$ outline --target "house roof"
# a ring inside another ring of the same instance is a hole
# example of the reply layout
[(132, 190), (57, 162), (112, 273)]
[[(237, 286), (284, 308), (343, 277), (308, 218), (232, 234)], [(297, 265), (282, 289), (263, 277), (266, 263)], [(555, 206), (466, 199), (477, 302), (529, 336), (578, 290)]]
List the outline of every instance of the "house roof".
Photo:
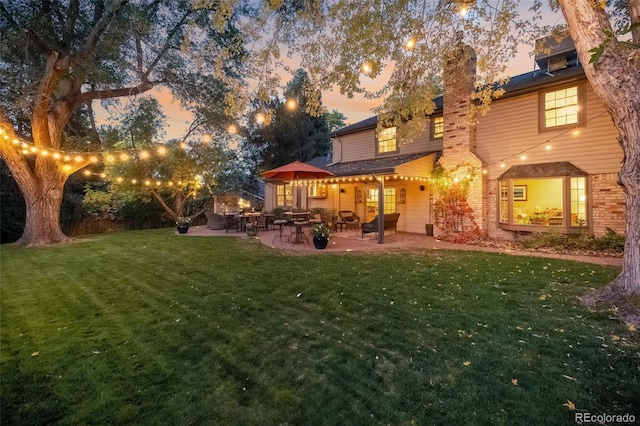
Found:
[(329, 164), (327, 157), (316, 157), (307, 163), (330, 171), (337, 176), (345, 176), (367, 174), (377, 173), (379, 174), (396, 172), (396, 167), (409, 162), (435, 154), (437, 160), (440, 156), (442, 151), (427, 152), (382, 157), (366, 160), (362, 160)]
[(506, 179), (521, 178), (519, 179), (530, 178), (535, 178), (559, 176), (585, 176), (588, 174), (570, 163), (565, 161), (566, 162), (560, 162), (536, 164), (518, 165), (513, 166), (500, 176), (499, 180)]
[[(543, 87), (552, 85), (569, 80), (584, 78), (584, 71), (581, 64), (575, 64), (563, 69), (553, 71), (549, 73), (540, 70), (536, 70), (523, 74), (511, 77), (508, 83), (502, 87), (506, 92), (500, 99), (506, 98), (536, 91)], [(330, 133), (330, 137), (337, 137), (365, 130), (377, 128), (377, 115), (353, 124), (341, 128)], [(436, 104), (435, 114), (442, 112), (443, 104), (443, 97), (439, 96), (433, 100)]]

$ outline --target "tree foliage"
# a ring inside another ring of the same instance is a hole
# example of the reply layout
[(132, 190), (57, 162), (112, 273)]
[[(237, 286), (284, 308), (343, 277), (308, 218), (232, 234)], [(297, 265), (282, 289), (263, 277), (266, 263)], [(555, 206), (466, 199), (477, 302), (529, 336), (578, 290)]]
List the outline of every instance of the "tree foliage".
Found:
[[(77, 157), (79, 161), (61, 162), (47, 154), (26, 159), (11, 141), (22, 140), (33, 145), (38, 153), (97, 151), (101, 148), (92, 108), (93, 101), (101, 101), (108, 107), (116, 107), (117, 99), (137, 96), (159, 86), (168, 88), (184, 107), (192, 111), (197, 119), (189, 132), (194, 132), (199, 128), (226, 127), (225, 111), (234, 111), (233, 93), (242, 85), (239, 81), (242, 73), (243, 43), (235, 24), (237, 17), (229, 2), (188, 1), (118, 0), (87, 2), (77, 0), (55, 1), (17, 0), (0, 3), (0, 25), (3, 41), (0, 45), (0, 126), (6, 138), (0, 138), (0, 153), (11, 171), (26, 200), (26, 223), (20, 244), (35, 245), (62, 241), (66, 239), (60, 228), (59, 219), (64, 184), (69, 176), (89, 164), (91, 156)], [(139, 131), (140, 127), (131, 122), (131, 130)]]
[(284, 101), (277, 96), (266, 103), (256, 100), (256, 111), (270, 110), (271, 114), (267, 116), (267, 121), (263, 123), (254, 123), (249, 127), (246, 145), (248, 151), (253, 153), (256, 163), (261, 170), (266, 170), (283, 165), (296, 160), (307, 161), (318, 155), (326, 155), (330, 149), (329, 129), (325, 116), (321, 114), (317, 116), (308, 112), (308, 104), (314, 104), (316, 109), (324, 112), (319, 93), (311, 88), (307, 73), (299, 69), (284, 90)]

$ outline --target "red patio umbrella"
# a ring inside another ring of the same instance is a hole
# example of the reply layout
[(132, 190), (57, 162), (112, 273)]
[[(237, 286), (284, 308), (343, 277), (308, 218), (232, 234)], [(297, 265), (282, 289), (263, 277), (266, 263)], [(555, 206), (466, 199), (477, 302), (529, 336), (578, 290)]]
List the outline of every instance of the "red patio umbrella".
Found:
[(334, 176), (334, 174), (326, 170), (298, 161), (295, 161), (286, 165), (263, 172), (263, 176), (268, 179), (294, 180), (301, 179), (311, 179), (324, 178)]
[[(272, 169), (262, 173), (263, 176), (267, 179), (294, 181), (301, 179), (315, 179), (326, 178), (335, 175), (327, 170), (325, 170), (299, 161), (295, 161), (280, 167)], [(300, 208), (300, 197), (298, 193), (297, 202), (297, 207)]]

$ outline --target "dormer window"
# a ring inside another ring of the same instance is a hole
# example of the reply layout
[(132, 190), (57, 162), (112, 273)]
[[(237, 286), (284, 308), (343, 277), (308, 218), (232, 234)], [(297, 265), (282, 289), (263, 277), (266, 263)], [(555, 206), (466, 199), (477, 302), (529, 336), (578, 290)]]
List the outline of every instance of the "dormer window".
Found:
[(541, 130), (559, 129), (563, 127), (576, 126), (582, 123), (584, 115), (580, 108), (581, 101), (583, 98), (582, 89), (580, 85), (575, 85), (555, 90), (541, 93), (540, 104), (541, 108)]
[(382, 130), (378, 133), (377, 138), (377, 153), (380, 154), (397, 152), (398, 148), (397, 146), (396, 133), (396, 127), (390, 127)]

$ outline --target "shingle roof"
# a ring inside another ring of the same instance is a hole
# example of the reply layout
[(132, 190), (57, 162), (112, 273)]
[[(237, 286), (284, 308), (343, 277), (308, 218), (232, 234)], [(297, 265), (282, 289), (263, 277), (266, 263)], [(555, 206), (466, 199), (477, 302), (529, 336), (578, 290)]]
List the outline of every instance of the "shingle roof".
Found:
[[(433, 152), (428, 152), (408, 154), (376, 158), (374, 159), (328, 164), (326, 157), (316, 157), (306, 163), (308, 163), (332, 172), (337, 176), (347, 176), (360, 174), (383, 173), (391, 173), (395, 172), (395, 167), (405, 163), (419, 159), (432, 154), (436, 154), (436, 158), (439, 158), (441, 151), (435, 151)], [(323, 161), (326, 164), (322, 165)]]
[(556, 176), (585, 176), (588, 174), (570, 163), (565, 161), (566, 162), (560, 162), (536, 164), (518, 165), (513, 166), (500, 176), (499, 179), (528, 178), (536, 178)]
[[(503, 86), (506, 92), (502, 98), (518, 95), (534, 91), (542, 87), (573, 78), (579, 78), (584, 76), (584, 71), (582, 65), (578, 64), (566, 68), (547, 73), (541, 70), (537, 70), (516, 76), (510, 78), (509, 82)], [(336, 137), (364, 130), (373, 129), (377, 127), (377, 115), (353, 124), (338, 129), (331, 133), (329, 137)], [(433, 100), (436, 104), (436, 113), (441, 113), (443, 105), (443, 97), (439, 96)]]

